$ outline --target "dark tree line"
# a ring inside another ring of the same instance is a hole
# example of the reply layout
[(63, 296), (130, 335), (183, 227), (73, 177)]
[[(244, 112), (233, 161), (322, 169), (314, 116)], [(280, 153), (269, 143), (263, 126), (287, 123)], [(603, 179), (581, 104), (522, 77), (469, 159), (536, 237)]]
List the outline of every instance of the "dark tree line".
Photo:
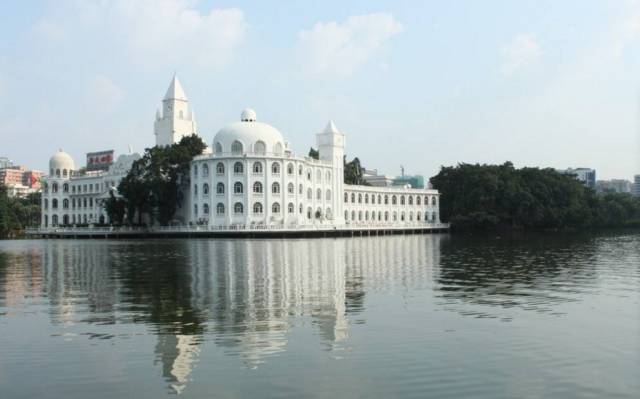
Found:
[(441, 192), (440, 215), (443, 221), (451, 222), (452, 228), (465, 229), (529, 228), (548, 229), (563, 228), (640, 226), (640, 200), (628, 194), (608, 194), (600, 196), (590, 189), (585, 187), (573, 177), (561, 174), (552, 169), (526, 168), (516, 169), (511, 162), (499, 165), (460, 164), (454, 167), (442, 167), (438, 175), (431, 178), (432, 186)]
[(20, 231), (27, 227), (34, 227), (40, 225), (41, 209), (41, 193), (29, 193), (25, 198), (9, 197), (7, 189), (4, 185), (0, 184), (0, 239), (17, 234)]
[(197, 135), (190, 135), (182, 138), (180, 142), (169, 146), (147, 148), (142, 158), (134, 162), (128, 174), (123, 178), (118, 187), (118, 197), (112, 193), (106, 204), (106, 211), (110, 219), (116, 224), (124, 223), (125, 219), (130, 224), (136, 223), (141, 224), (145, 215), (149, 216), (152, 220), (162, 225), (166, 225), (172, 221), (178, 207), (182, 205), (181, 188), (189, 188), (189, 173), (190, 163), (194, 156), (200, 155), (207, 146)]

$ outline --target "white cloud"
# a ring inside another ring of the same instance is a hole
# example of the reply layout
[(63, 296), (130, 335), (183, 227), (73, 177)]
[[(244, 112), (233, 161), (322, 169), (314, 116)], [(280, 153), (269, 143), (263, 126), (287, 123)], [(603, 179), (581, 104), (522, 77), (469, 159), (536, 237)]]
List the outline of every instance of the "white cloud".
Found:
[(186, 61), (200, 67), (223, 66), (229, 62), (235, 49), (242, 43), (247, 29), (243, 11), (237, 8), (217, 9), (201, 11), (195, 7), (196, 2), (185, 0), (115, 0), (97, 2), (77, 1), (66, 3), (56, 2), (54, 13), (41, 21), (33, 29), (40, 36), (49, 36), (63, 37), (63, 32), (71, 39), (81, 40), (85, 37), (96, 37), (96, 48), (104, 47), (124, 51), (126, 57), (138, 65), (147, 66), (170, 63), (176, 64)]
[(384, 13), (375, 13), (371, 14), (349, 17), (342, 23), (334, 22), (318, 22), (311, 29), (301, 31), (298, 36), (298, 52), (308, 71), (314, 74), (331, 73), (342, 75), (349, 75), (365, 64), (372, 58), (381, 52), (390, 38), (402, 32), (404, 28), (392, 15)]
[(503, 64), (502, 70), (505, 75), (509, 76), (527, 69), (542, 56), (542, 51), (534, 35), (532, 34), (520, 34), (513, 39), (510, 43), (502, 48)]

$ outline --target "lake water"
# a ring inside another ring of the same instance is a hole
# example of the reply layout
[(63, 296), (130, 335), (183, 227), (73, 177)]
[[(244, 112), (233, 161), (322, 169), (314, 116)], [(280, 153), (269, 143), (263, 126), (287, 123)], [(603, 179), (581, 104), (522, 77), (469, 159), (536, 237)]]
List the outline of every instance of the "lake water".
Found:
[(297, 240), (218, 240), (200, 239), (127, 241), (71, 240), (0, 241), (0, 398), (156, 398), (175, 395), (193, 398), (640, 398), (640, 234), (621, 233), (597, 235), (559, 235), (475, 238), (441, 235), (429, 235)]

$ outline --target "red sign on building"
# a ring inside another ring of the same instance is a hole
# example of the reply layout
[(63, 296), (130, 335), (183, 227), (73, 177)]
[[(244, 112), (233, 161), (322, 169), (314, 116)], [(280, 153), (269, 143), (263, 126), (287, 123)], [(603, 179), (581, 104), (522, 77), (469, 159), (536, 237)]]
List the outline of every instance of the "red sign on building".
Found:
[(108, 151), (103, 151), (88, 153), (87, 154), (86, 170), (89, 171), (104, 170), (108, 170), (109, 166), (113, 163), (114, 151), (112, 150), (106, 150)]

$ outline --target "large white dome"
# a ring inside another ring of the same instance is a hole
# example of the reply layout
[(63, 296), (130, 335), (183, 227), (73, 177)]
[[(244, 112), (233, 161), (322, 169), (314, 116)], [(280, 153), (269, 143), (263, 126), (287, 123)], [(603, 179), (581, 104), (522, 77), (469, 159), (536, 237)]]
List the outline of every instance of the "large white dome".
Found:
[(256, 121), (256, 112), (250, 109), (246, 109), (242, 113), (240, 122), (233, 123), (221, 129), (215, 136), (213, 142), (213, 147), (215, 155), (230, 154), (243, 154), (248, 153), (281, 155), (285, 147), (285, 143), (282, 134), (275, 128), (268, 124)]
[(70, 174), (71, 171), (75, 170), (75, 165), (74, 161), (70, 155), (60, 149), (58, 152), (53, 155), (50, 159), (49, 163), (50, 173), (60, 175), (62, 174), (66, 176)]

